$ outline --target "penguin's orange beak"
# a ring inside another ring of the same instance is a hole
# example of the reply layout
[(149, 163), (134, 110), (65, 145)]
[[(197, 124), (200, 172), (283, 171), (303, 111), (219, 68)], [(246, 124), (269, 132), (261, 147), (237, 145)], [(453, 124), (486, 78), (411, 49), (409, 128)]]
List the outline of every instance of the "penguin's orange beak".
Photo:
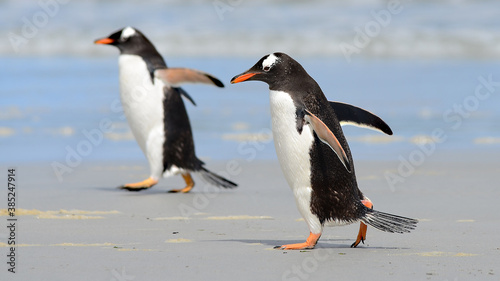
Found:
[(94, 42), (96, 44), (111, 44), (115, 42), (115, 40), (110, 38), (101, 38), (103, 39), (99, 39)]
[(232, 84), (233, 84), (245, 81), (254, 76), (258, 74), (259, 73), (243, 73), (245, 74), (238, 75), (232, 78), (230, 82)]

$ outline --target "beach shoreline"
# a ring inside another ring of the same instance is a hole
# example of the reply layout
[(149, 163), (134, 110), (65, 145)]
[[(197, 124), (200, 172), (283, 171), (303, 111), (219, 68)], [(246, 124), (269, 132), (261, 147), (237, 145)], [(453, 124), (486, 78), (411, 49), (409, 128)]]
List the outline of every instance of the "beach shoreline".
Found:
[[(498, 230), (498, 219), (492, 205), (481, 203), (488, 198), (497, 198), (500, 191), (490, 184), (499, 168), (484, 162), (463, 163), (452, 161), (430, 161), (417, 169), (401, 186), (391, 189), (383, 174), (397, 169), (398, 161), (357, 161), (356, 166), (359, 187), (374, 203), (375, 209), (420, 219), (418, 226), (412, 233), (403, 235), (384, 233), (369, 227), (366, 244), (354, 249), (349, 248), (357, 233), (357, 224), (343, 227), (326, 228), (315, 250), (302, 251), (281, 251), (271, 249), (276, 245), (304, 240), (308, 231), (295, 206), (293, 197), (275, 160), (263, 161), (257, 160), (252, 162), (241, 161), (237, 173), (229, 178), (240, 184), (235, 190), (221, 190), (205, 185), (196, 177), (197, 185), (190, 194), (167, 194), (167, 190), (183, 184), (180, 177), (167, 178), (150, 190), (134, 193), (116, 189), (124, 181), (133, 180), (147, 174), (147, 166), (107, 162), (85, 164), (73, 175), (59, 182), (47, 166), (23, 164), (17, 167), (19, 220), (18, 237), (18, 272), (9, 276), (5, 266), (0, 275), (15, 280), (45, 279), (58, 280), (112, 280), (116, 274), (135, 278), (126, 280), (154, 280), (167, 276), (169, 280), (235, 280), (321, 280), (334, 277), (338, 280), (355, 280), (368, 277), (372, 280), (458, 280), (475, 278), (496, 280), (498, 272), (496, 261), (499, 249), (494, 241)], [(207, 166), (216, 172), (224, 172), (228, 161), (211, 161)], [(7, 251), (6, 238), (3, 234), (0, 238), (2, 254)], [(5, 223), (7, 216), (0, 216)]]

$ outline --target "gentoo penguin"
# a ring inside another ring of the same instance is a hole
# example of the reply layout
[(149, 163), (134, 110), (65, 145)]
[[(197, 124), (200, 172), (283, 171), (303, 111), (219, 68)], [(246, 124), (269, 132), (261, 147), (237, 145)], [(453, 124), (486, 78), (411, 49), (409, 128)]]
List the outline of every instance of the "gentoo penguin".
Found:
[(112, 34), (108, 37), (96, 40), (95, 44), (103, 44), (112, 45), (120, 49), (119, 64), (120, 95), (124, 112), (132, 132), (141, 149), (147, 158), (150, 168), (150, 177), (144, 181), (126, 184), (119, 188), (131, 191), (137, 191), (154, 186), (160, 178), (177, 174), (181, 174), (186, 184), (186, 188), (170, 190), (170, 192), (189, 192), (195, 185), (190, 173), (194, 172), (198, 173), (211, 184), (226, 188), (231, 188), (238, 185), (213, 173), (204, 168), (204, 163), (196, 157), (192, 133), (189, 119), (181, 95), (185, 97), (194, 104), (192, 99), (179, 85), (186, 82), (211, 84), (220, 87), (225, 87), (218, 79), (204, 72), (185, 68), (168, 68), (164, 60), (150, 41), (138, 29), (127, 27)]
[(314, 248), (322, 233), (324, 224), (340, 225), (361, 221), (360, 231), (356, 240), (350, 247), (355, 247), (366, 238), (367, 224), (383, 231), (401, 233), (409, 232), (416, 227), (417, 220), (385, 213), (374, 210), (371, 202), (358, 188), (356, 180), (353, 161), (349, 147), (341, 128), (340, 122), (356, 124), (376, 129), (392, 135), (392, 132), (385, 122), (371, 113), (357, 107), (341, 103), (332, 103), (328, 101), (317, 83), (304, 69), (299, 63), (284, 53), (274, 53), (265, 56), (247, 71), (232, 78), (231, 83), (236, 83), (252, 80), (262, 81), (269, 85), (273, 137), (278, 158), (283, 172), (293, 192), (299, 210), (310, 230), (310, 234), (305, 243), (284, 245), (275, 247), (281, 249), (309, 249)]

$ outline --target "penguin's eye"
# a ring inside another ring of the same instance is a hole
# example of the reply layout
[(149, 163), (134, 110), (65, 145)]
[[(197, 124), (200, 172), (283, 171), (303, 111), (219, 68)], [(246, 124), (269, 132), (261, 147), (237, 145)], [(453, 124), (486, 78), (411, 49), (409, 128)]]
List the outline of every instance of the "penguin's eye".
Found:
[(266, 66), (262, 69), (267, 72), (270, 70), (270, 66)]

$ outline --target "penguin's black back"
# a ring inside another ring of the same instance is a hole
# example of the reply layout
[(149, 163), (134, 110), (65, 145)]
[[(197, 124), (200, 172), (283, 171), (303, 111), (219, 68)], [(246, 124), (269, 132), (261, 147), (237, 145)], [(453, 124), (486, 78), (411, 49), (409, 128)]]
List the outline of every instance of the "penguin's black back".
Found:
[(165, 141), (163, 147), (163, 163), (164, 171), (168, 170), (174, 165), (180, 168), (196, 171), (200, 169), (203, 163), (196, 157), (191, 127), (189, 119), (181, 96), (178, 88), (169, 87), (165, 87), (165, 98), (163, 102), (164, 110), (164, 121)]
[(354, 221), (363, 215), (363, 209), (360, 202), (363, 198), (363, 195), (359, 189), (356, 181), (354, 165), (350, 149), (341, 127), (334, 112), (329, 105), (324, 95), (310, 95), (305, 98), (304, 102), (309, 110), (325, 123), (337, 138), (339, 142), (342, 146), (350, 162), (351, 172), (348, 172), (344, 166), (339, 160), (337, 155), (326, 145), (316, 137), (310, 151), (311, 177), (311, 185), (312, 189), (311, 202), (311, 211), (319, 217), (321, 223), (330, 220), (337, 220), (345, 222), (349, 222)]

